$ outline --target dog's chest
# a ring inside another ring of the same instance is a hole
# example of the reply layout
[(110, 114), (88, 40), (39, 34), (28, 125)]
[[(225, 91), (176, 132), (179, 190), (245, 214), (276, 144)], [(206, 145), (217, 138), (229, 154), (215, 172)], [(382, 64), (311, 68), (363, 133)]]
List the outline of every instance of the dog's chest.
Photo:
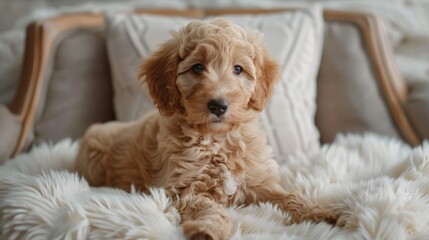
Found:
[(191, 144), (186, 144), (182, 156), (178, 156), (177, 166), (170, 182), (173, 185), (169, 189), (174, 191), (175, 194), (208, 194), (218, 202), (227, 205), (236, 204), (244, 199), (244, 194), (241, 187), (244, 180), (245, 160), (245, 145), (240, 138), (224, 137), (217, 137), (208, 136), (199, 139)]

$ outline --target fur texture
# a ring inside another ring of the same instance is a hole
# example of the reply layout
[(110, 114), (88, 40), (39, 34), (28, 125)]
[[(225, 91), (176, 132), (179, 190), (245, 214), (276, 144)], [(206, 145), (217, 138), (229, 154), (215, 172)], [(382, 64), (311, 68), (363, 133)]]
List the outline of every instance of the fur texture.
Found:
[[(297, 153), (290, 157), (290, 161), (280, 165), (281, 182), (284, 187), (300, 192), (306, 197), (323, 205), (333, 205), (343, 213), (339, 220), (345, 228), (334, 227), (325, 223), (316, 224), (308, 222), (291, 225), (290, 215), (269, 203), (237, 208), (233, 207), (225, 208), (233, 224), (231, 240), (248, 239), (319, 239), (323, 240), (336, 239), (428, 239), (429, 235), (429, 141), (414, 149), (396, 140), (373, 135), (359, 136), (340, 136), (333, 144), (323, 146), (319, 154)], [(79, 144), (65, 140), (53, 146), (48, 144), (34, 147), (30, 153), (23, 154), (0, 166), (0, 239), (185, 239), (180, 224), (180, 215), (163, 189), (152, 189), (146, 194), (133, 192), (129, 193), (114, 188), (91, 188), (85, 179), (79, 179), (74, 168)]]
[(306, 220), (336, 222), (337, 214), (333, 211), (324, 210), (295, 194), (289, 194), (279, 185), (278, 165), (271, 157), (271, 151), (258, 125), (258, 115), (269, 99), (272, 87), (278, 76), (278, 66), (261, 44), (261, 34), (248, 34), (238, 26), (224, 19), (216, 19), (208, 22), (192, 22), (178, 32), (146, 61), (142, 64), (140, 78), (147, 87), (159, 112), (151, 114), (138, 121), (130, 123), (111, 123), (91, 127), (82, 140), (76, 168), (93, 186), (105, 186), (116, 187), (129, 191), (132, 184), (140, 191), (146, 191), (151, 187), (164, 187), (171, 198), (176, 199), (175, 204), (181, 215), (184, 234), (191, 238), (203, 237), (209, 239), (228, 239), (232, 232), (232, 222), (224, 207), (263, 202), (275, 203), (283, 210), (289, 212), (296, 223)]

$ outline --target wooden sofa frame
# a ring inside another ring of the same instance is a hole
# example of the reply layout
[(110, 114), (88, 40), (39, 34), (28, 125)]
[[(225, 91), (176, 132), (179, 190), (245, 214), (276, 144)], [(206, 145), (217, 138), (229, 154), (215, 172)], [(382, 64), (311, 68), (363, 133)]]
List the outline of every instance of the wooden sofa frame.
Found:
[[(104, 19), (102, 14), (86, 13), (77, 14), (61, 16), (35, 22), (28, 26), (27, 33), (23, 70), (17, 93), (10, 108), (11, 112), (18, 116), (22, 122), (20, 134), (13, 153), (13, 157), (23, 151), (30, 132), (34, 124), (36, 113), (41, 99), (43, 79), (46, 73), (48, 63), (53, 54), (55, 44), (64, 33), (78, 29), (104, 28)], [(418, 145), (422, 142), (406, 115), (402, 106), (408, 95), (408, 90), (395, 61), (381, 19), (375, 16), (366, 14), (326, 10), (323, 17), (328, 21), (345, 21), (353, 23), (359, 28), (363, 35), (363, 41), (369, 49), (369, 55), (375, 69), (379, 85), (393, 120), (404, 139), (411, 145)], [(204, 11), (196, 9), (184, 10), (164, 10), (138, 10), (139, 13), (146, 13), (193, 17), (199, 18), (210, 15), (228, 14), (265, 13), (279, 11), (283, 11), (287, 9), (235, 9), (231, 10), (217, 9)]]

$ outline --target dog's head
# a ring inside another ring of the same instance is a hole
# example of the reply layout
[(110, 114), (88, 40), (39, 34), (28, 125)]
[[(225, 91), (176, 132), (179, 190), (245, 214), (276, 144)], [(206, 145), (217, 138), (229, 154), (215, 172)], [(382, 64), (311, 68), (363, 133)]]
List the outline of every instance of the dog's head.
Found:
[(225, 132), (255, 116), (254, 112), (262, 110), (270, 97), (272, 86), (278, 76), (278, 65), (269, 55), (266, 49), (261, 45), (261, 33), (248, 34), (240, 27), (225, 19), (216, 19), (208, 22), (192, 22), (178, 32), (173, 33), (173, 38), (165, 43), (143, 63), (138, 79), (146, 83), (151, 97), (162, 115), (169, 116), (175, 113), (183, 114), (187, 122), (202, 131), (209, 132)]

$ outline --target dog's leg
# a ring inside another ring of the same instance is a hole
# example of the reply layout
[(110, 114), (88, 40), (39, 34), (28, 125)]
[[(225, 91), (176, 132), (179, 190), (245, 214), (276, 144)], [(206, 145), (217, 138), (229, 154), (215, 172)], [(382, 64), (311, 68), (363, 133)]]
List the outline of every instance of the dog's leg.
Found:
[(76, 162), (76, 169), (79, 173), (82, 176), (86, 179), (91, 186), (98, 186), (105, 185), (106, 179), (106, 170), (103, 164), (105, 160), (108, 155), (110, 144), (113, 138), (109, 137), (110, 133), (106, 133), (107, 128), (100, 124), (98, 125), (94, 125), (91, 127), (89, 129), (81, 140), (80, 145), (78, 156)]
[(304, 221), (323, 222), (327, 222), (335, 225), (339, 216), (338, 212), (337, 212), (332, 209), (325, 209), (311, 202), (296, 194), (288, 194), (283, 191), (273, 190), (274, 189), (278, 189), (278, 186), (272, 189), (268, 188), (257, 189), (256, 194), (256, 202), (269, 202), (277, 205), (282, 210), (290, 214), (292, 223), (299, 223)]
[[(138, 186), (141, 182), (139, 176), (138, 168), (133, 165), (134, 162), (130, 160), (131, 158), (122, 157), (120, 154), (113, 155), (112, 150), (119, 143), (115, 143), (115, 139), (117, 139), (120, 134), (127, 134), (127, 129), (129, 129), (129, 124), (125, 123), (113, 122), (111, 123), (94, 125), (90, 127), (80, 142), (80, 146), (78, 156), (76, 162), (76, 169), (88, 182), (92, 186), (108, 186), (121, 188), (129, 192), (131, 184)], [(131, 179), (135, 179), (135, 184), (132, 180), (127, 181), (127, 178)], [(129, 152), (133, 149), (129, 150), (124, 152)]]
[(199, 195), (193, 196), (187, 195), (177, 200), (177, 207), (182, 217), (182, 223), (184, 234), (190, 239), (207, 239), (220, 240), (227, 239), (230, 237), (232, 230), (232, 222), (228, 215), (225, 211), (223, 206), (217, 203), (211, 199), (205, 196)]

